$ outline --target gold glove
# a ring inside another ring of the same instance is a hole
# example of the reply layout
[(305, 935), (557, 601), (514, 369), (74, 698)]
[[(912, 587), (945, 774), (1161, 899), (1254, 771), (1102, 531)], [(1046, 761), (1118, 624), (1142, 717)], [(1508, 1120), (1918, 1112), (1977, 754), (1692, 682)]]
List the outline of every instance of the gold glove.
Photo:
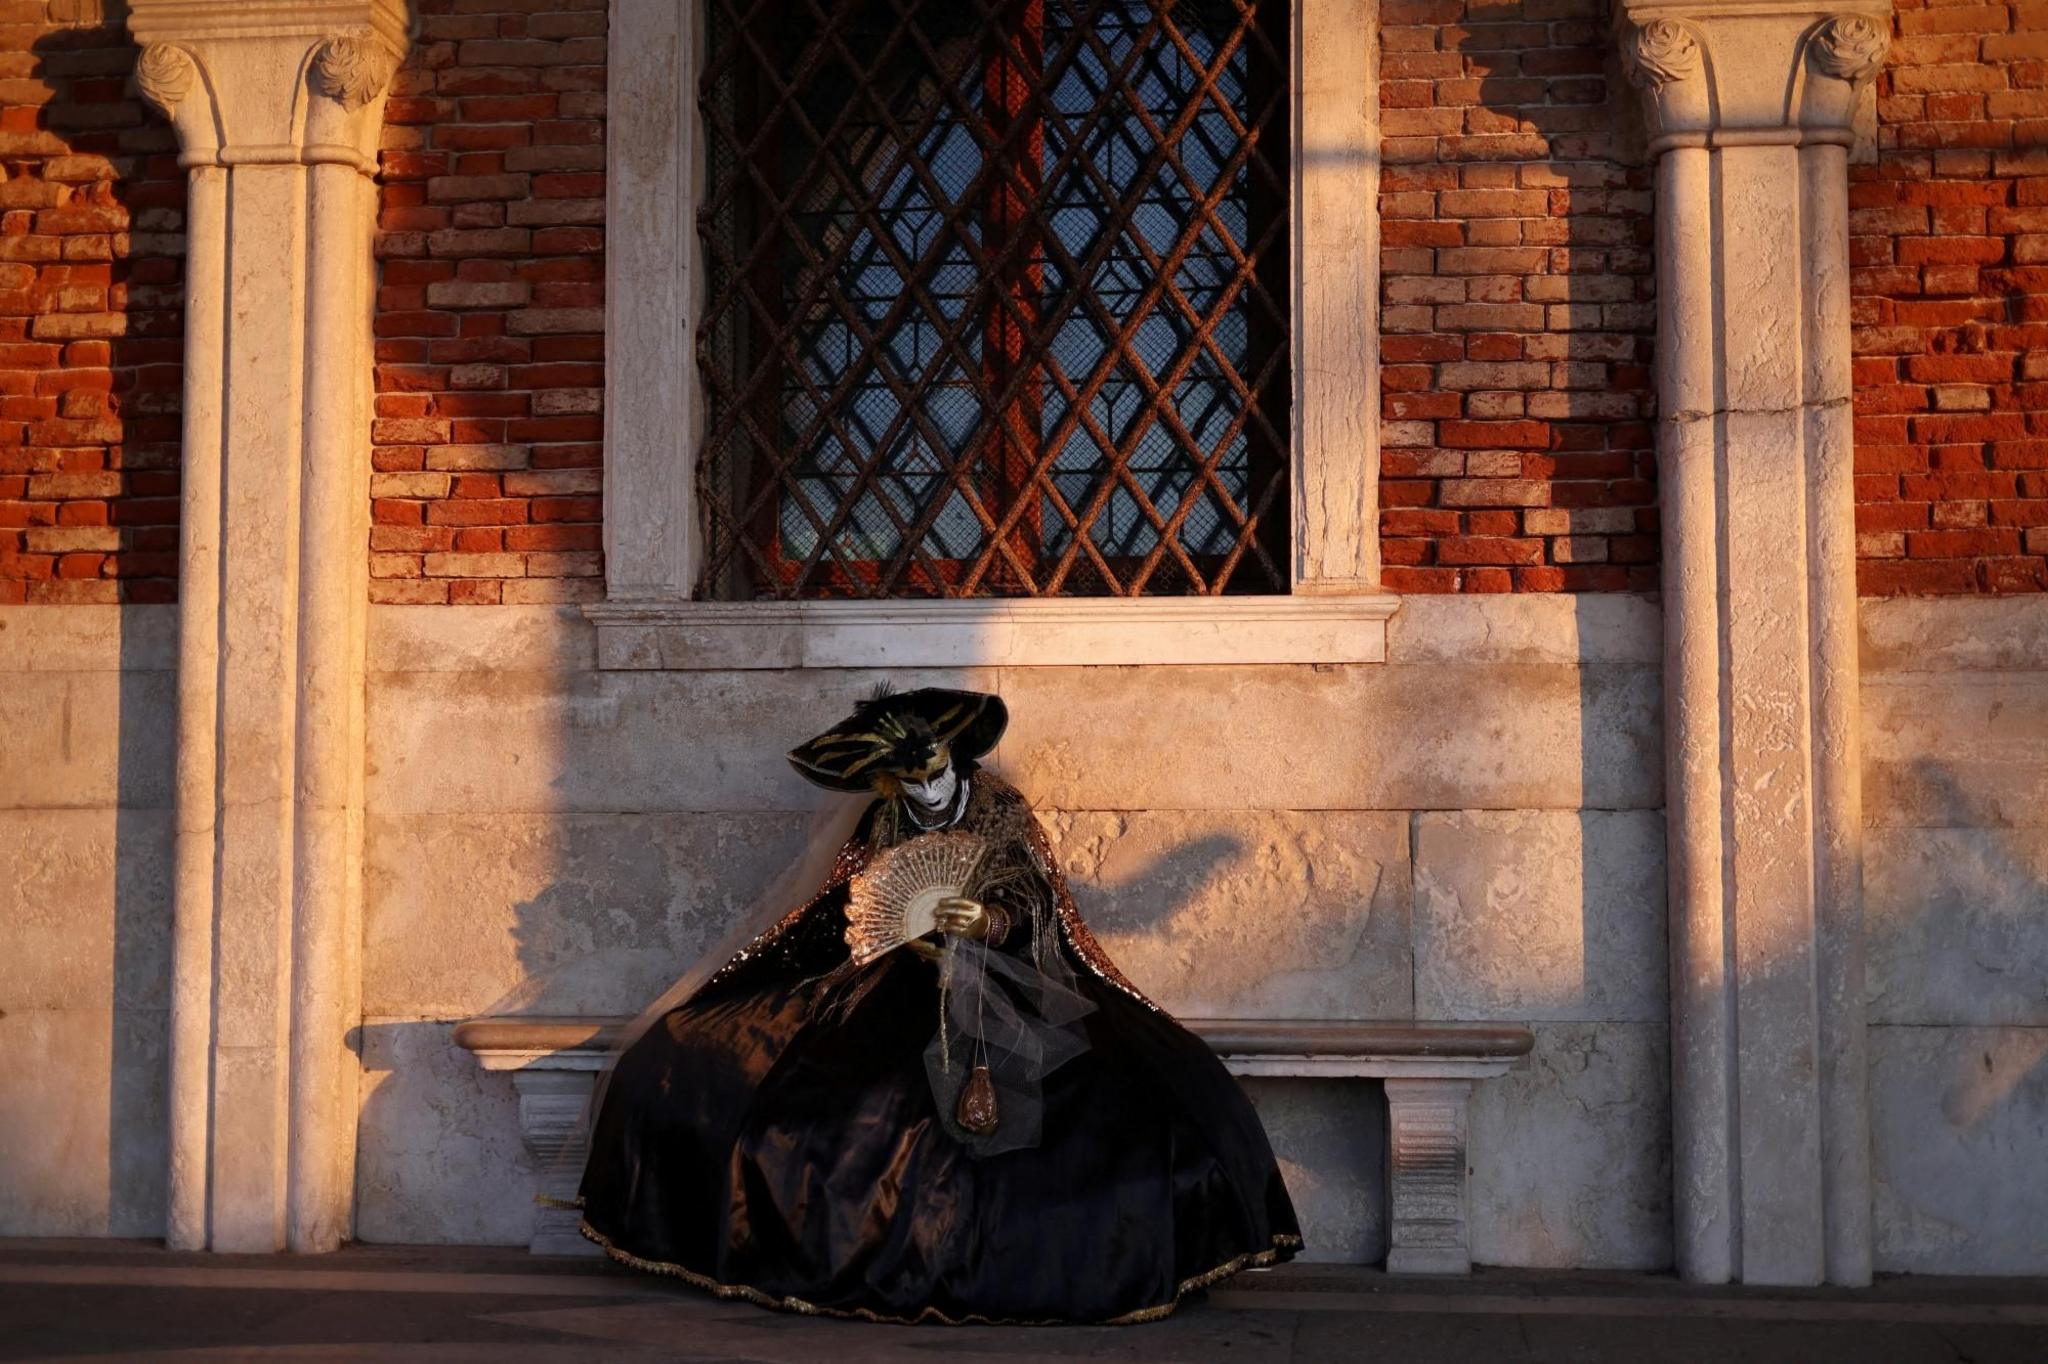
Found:
[[(936, 908), (935, 919), (938, 929), (947, 936), (960, 936), (980, 940), (985, 938), (990, 927), (988, 912), (980, 902), (962, 897), (950, 897), (940, 901)], [(945, 958), (951, 951), (949, 943), (933, 943), (924, 939), (915, 939), (904, 945), (923, 960), (936, 962)]]
[(986, 938), (990, 925), (988, 912), (981, 902), (963, 897), (950, 897), (940, 901), (936, 908), (935, 920), (938, 927), (943, 933), (981, 940)]

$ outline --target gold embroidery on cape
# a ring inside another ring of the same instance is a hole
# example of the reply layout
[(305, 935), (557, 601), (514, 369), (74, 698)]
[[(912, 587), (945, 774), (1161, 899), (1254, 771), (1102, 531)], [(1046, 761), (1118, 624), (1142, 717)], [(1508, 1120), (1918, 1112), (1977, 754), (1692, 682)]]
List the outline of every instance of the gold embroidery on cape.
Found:
[(966, 1325), (1050, 1326), (1076, 1324), (1128, 1325), (1157, 1321), (1173, 1313), (1188, 1294), (1199, 1291), (1248, 1268), (1268, 1265), (1303, 1244), (1300, 1236), (1276, 1232), (1266, 1250), (1243, 1253), (1208, 1271), (1180, 1281), (1170, 1301), (1119, 1315), (1099, 1323), (1075, 1323), (1067, 1319), (1013, 1319), (971, 1314), (955, 1317), (929, 1305), (910, 1317), (881, 1314), (865, 1308), (830, 1309), (793, 1296), (777, 1296), (746, 1285), (724, 1283), (675, 1263), (646, 1259), (619, 1248), (586, 1221), (581, 1223), (579, 1232), (617, 1262), (645, 1272), (674, 1277), (725, 1300), (743, 1300), (768, 1308), (801, 1314), (863, 1320), (879, 1324), (918, 1325), (932, 1323), (955, 1326)]

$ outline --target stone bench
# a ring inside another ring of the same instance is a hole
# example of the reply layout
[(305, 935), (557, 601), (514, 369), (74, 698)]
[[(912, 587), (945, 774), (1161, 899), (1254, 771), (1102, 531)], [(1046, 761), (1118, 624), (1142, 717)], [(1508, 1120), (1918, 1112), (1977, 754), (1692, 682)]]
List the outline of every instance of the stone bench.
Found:
[[(1511, 1069), (1533, 1046), (1529, 1030), (1512, 1026), (1356, 1021), (1183, 1019), (1239, 1076), (1378, 1079), (1384, 1084), (1388, 1106), (1389, 1272), (1463, 1274), (1471, 1268), (1467, 1223), (1467, 1113), (1472, 1084)], [(457, 1025), (454, 1041), (474, 1054), (485, 1070), (510, 1072), (517, 1096), (522, 1137), (544, 1173), (544, 1192), (563, 1198), (573, 1193), (574, 1174), (554, 1173), (563, 1151), (577, 1144), (589, 1091), (621, 1019), (537, 1017), (477, 1017)], [(576, 1213), (543, 1207), (537, 1215), (531, 1250), (536, 1254), (586, 1253), (592, 1249), (578, 1234)]]

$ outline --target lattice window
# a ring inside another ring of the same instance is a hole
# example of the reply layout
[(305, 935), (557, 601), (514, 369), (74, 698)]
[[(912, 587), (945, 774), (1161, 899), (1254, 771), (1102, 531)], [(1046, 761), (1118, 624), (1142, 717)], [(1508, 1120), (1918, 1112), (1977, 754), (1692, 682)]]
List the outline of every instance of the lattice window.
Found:
[(697, 473), (707, 532), (700, 595), (715, 598), (1196, 594), (1288, 591), (1287, 69), (1285, 0), (708, 0), (702, 103), (708, 179), (698, 220), (707, 286), (698, 347), (707, 422)]

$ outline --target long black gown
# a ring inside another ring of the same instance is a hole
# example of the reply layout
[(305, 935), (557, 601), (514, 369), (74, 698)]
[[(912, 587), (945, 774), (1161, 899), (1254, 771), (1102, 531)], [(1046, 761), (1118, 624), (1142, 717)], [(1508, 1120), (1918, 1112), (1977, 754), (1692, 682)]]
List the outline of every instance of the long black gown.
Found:
[[(1035, 1147), (977, 1158), (945, 1130), (924, 1064), (939, 1010), (934, 966), (902, 950), (870, 963), (850, 1010), (816, 1010), (818, 979), (848, 959), (842, 935), (846, 883), (871, 850), (872, 832), (856, 833), (817, 898), (787, 916), (621, 1053), (595, 1122), (581, 1192), (585, 1234), (622, 1262), (773, 1307), (890, 1321), (1133, 1322), (1167, 1315), (1182, 1295), (1244, 1267), (1288, 1258), (1301, 1243), (1293, 1209), (1255, 1110), (1207, 1046), (1146, 999), (1117, 972), (1078, 916), (1041, 829), (1026, 811), (1022, 826), (1057, 913), (1057, 946), (1093, 1009), (1080, 1020), (1089, 1048), (1043, 1079), (1043, 1127)], [(1023, 801), (988, 773), (974, 774), (964, 826)], [(1025, 935), (1013, 930), (997, 950), (1017, 952)]]

